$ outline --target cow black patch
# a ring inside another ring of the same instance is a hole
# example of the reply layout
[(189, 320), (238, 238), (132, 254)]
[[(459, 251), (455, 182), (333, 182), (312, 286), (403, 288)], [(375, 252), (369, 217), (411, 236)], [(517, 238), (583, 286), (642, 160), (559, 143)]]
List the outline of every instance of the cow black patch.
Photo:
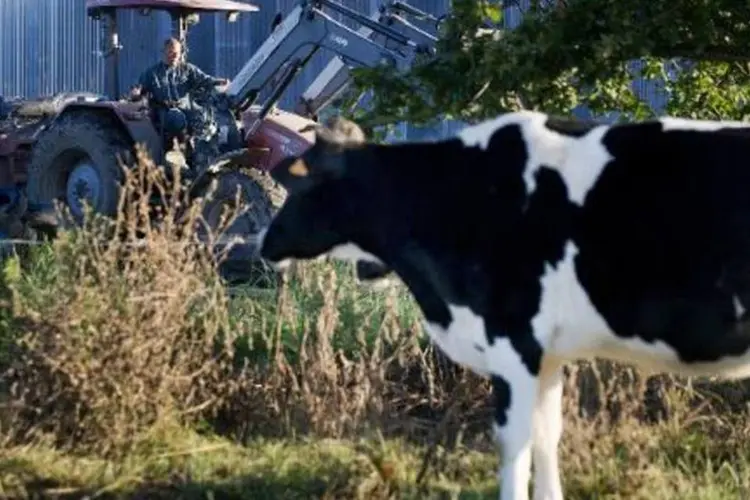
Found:
[(495, 416), (494, 416), (496, 424), (501, 427), (505, 426), (508, 420), (507, 412), (510, 407), (512, 395), (511, 392), (511, 388), (507, 381), (502, 376), (492, 375), (491, 380), (493, 391), (493, 396), (495, 400)]
[(519, 354), (530, 373), (537, 374), (541, 365), (542, 349), (532, 332), (531, 321), (539, 313), (542, 295), (541, 280), (547, 265), (553, 268), (563, 259), (565, 244), (572, 234), (577, 209), (569, 200), (566, 185), (559, 173), (549, 167), (541, 166), (535, 174), (536, 187), (529, 197), (513, 239), (507, 243), (506, 258), (486, 266), (496, 270), (492, 280), (495, 285), (488, 308), (483, 312), (487, 325), (486, 331), (488, 343), (492, 346), (498, 338), (509, 338), (514, 348)]
[(364, 281), (379, 279), (385, 277), (391, 272), (388, 267), (374, 262), (364, 261), (358, 261), (356, 264), (356, 274), (358, 279)]
[(579, 250), (575, 265), (578, 277), (594, 305), (617, 335), (630, 338), (637, 337), (647, 342), (662, 341), (674, 348), (683, 362), (710, 362), (727, 355), (738, 355), (750, 348), (750, 329), (742, 325), (736, 326), (735, 296), (747, 310), (750, 286), (750, 238), (750, 171), (747, 167), (748, 131), (733, 129), (728, 133), (712, 133), (683, 130), (663, 131), (659, 122), (613, 127), (604, 138), (604, 144), (614, 158), (603, 171), (584, 201), (574, 238)]

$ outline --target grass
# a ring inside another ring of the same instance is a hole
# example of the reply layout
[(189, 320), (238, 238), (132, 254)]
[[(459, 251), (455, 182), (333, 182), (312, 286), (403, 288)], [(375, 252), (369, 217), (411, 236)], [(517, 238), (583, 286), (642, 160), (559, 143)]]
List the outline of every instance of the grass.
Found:
[[(0, 498), (496, 498), (497, 451), (488, 430), (491, 415), (489, 383), (451, 364), (425, 342), (414, 301), (399, 284), (378, 293), (356, 284), (351, 267), (322, 263), (295, 266), (276, 289), (235, 289), (230, 294), (218, 278), (214, 258), (193, 241), (194, 212), (180, 223), (151, 226), (137, 194), (161, 185), (157, 169), (142, 157), (126, 189), (124, 207), (114, 227), (99, 220), (5, 262), (0, 283)], [(566, 496), (575, 499), (697, 499), (750, 498), (750, 421), (747, 383), (651, 376), (610, 362), (579, 362), (567, 369), (564, 408), (566, 425), (560, 450)], [(166, 211), (166, 221), (175, 220), (175, 206)]]
[[(421, 459), (419, 449), (397, 441), (355, 441), (324, 439), (313, 439), (296, 442), (276, 441), (257, 441), (243, 448), (226, 440), (188, 435), (171, 438), (174, 450), (115, 463), (100, 459), (85, 459), (58, 454), (46, 448), (11, 450), (0, 459), (0, 467), (6, 471), (2, 489), (7, 493), (33, 489), (37, 492), (98, 495), (104, 493), (115, 496), (184, 497), (207, 498), (210, 493), (215, 498), (356, 498), (384, 497), (390, 493), (417, 499), (424, 493), (415, 483)], [(451, 471), (426, 486), (428, 494), (439, 495), (462, 491), (478, 493), (492, 489), (491, 457), (473, 452), (455, 453), (454, 469), (467, 467), (474, 470)]]
[[(437, 448), (438, 469), (429, 473), (420, 481), (426, 448), (401, 439), (376, 437), (353, 439), (302, 438), (292, 440), (258, 439), (243, 446), (227, 439), (178, 429), (163, 435), (152, 446), (117, 460), (61, 453), (52, 447), (39, 445), (4, 449), (0, 454), (0, 497), (26, 498), (35, 495), (75, 498), (232, 498), (240, 499), (279, 498), (453, 498), (480, 499), (498, 497), (494, 471), (497, 463), (496, 455), (461, 445), (451, 450)], [(596, 468), (582, 471), (569, 447), (563, 454), (566, 493), (568, 498), (717, 499), (747, 498), (746, 481), (743, 488), (743, 475), (747, 470), (747, 453), (733, 461), (715, 462), (701, 451), (673, 450), (661, 454), (654, 449), (651, 464), (631, 470), (626, 469), (634, 462), (625, 449), (608, 457), (600, 456)], [(693, 434), (688, 439), (701, 440), (700, 435)]]

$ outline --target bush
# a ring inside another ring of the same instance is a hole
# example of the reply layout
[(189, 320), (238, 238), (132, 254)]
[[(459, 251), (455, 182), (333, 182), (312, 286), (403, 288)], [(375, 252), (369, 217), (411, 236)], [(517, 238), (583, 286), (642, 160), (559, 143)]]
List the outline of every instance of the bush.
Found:
[[(66, 230), (53, 243), (34, 248), (22, 259), (5, 261), (4, 284), (9, 326), (4, 336), (6, 369), (2, 379), (12, 402), (12, 440), (23, 441), (42, 435), (53, 438), (56, 446), (108, 455), (129, 453), (166, 425), (190, 425), (200, 422), (245, 440), (255, 435), (281, 436), (299, 432), (328, 436), (345, 436), (377, 424), (394, 432), (408, 428), (418, 430), (465, 375), (438, 375), (449, 366), (424, 344), (417, 308), (402, 286), (383, 293), (370, 292), (356, 284), (351, 267), (328, 263), (300, 265), (288, 273), (278, 289), (228, 288), (217, 275), (218, 260), (197, 241), (199, 201), (183, 211), (184, 201), (168, 190), (161, 170), (142, 154), (127, 177), (118, 218), (112, 221), (90, 215), (83, 227)], [(154, 225), (154, 209), (146, 202), (155, 191), (167, 204)], [(485, 393), (488, 385), (475, 379), (478, 392)]]
[(16, 406), (14, 433), (19, 437), (41, 432), (53, 434), (58, 444), (92, 449), (105, 453), (119, 453), (138, 443), (157, 423), (176, 418), (183, 423), (207, 417), (243, 387), (233, 364), (233, 351), (229, 337), (229, 314), (227, 294), (215, 271), (215, 264), (209, 251), (197, 243), (194, 230), (198, 205), (179, 218), (179, 197), (173, 196), (157, 226), (148, 222), (152, 213), (143, 194), (155, 192), (167, 198), (163, 172), (142, 157), (138, 167), (128, 175), (122, 201), (125, 207), (115, 221), (93, 218), (82, 228), (65, 232), (50, 245), (34, 249), (31, 268), (23, 269), (17, 259), (5, 264), (5, 285), (12, 310), (14, 335), (9, 367), (4, 377)]

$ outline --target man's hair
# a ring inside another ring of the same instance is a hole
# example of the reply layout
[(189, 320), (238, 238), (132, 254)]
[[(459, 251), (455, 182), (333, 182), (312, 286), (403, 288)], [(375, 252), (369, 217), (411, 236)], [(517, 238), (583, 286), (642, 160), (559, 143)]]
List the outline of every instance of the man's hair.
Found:
[(167, 38), (164, 42), (163, 47), (165, 48), (170, 45), (176, 44), (182, 46), (182, 42), (177, 38), (172, 36), (172, 37)]

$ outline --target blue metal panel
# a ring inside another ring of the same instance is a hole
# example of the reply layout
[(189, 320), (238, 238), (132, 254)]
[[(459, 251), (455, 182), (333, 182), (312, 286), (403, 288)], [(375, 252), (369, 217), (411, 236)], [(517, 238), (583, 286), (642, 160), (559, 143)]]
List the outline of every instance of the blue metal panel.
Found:
[(221, 15), (213, 14), (214, 20), (215, 43), (214, 48), (215, 74), (229, 78), (233, 78), (269, 34), (272, 20), (278, 9), (277, 2), (273, 0), (262, 0), (254, 3), (260, 7), (259, 12), (242, 15), (235, 22), (231, 23)]
[(120, 93), (126, 93), (136, 82), (141, 73), (149, 66), (159, 61), (162, 53), (163, 42), (170, 34), (170, 16), (164, 12), (152, 12), (148, 15), (144, 15), (135, 10), (119, 11), (117, 20), (120, 34), (120, 43), (124, 46), (120, 54)]
[[(87, 18), (84, 2), (77, 0), (3, 0), (0, 4), (0, 53), (5, 54), (0, 60), (0, 93), (5, 95), (30, 96), (48, 95), (64, 91), (84, 91), (103, 92), (105, 67), (105, 62), (101, 54), (102, 29), (101, 23)], [(146, 65), (157, 59), (166, 24), (168, 34), (168, 16), (162, 13), (144, 17), (134, 11), (126, 11), (117, 16), (120, 27), (120, 41), (125, 46), (121, 54), (121, 88), (126, 91)]]
[[(198, 24), (192, 26), (188, 33), (187, 41), (188, 57), (189, 61), (196, 65), (209, 74), (213, 74), (216, 69), (215, 52), (215, 34), (214, 23), (215, 19), (212, 14), (201, 14)], [(170, 33), (167, 28), (167, 35)]]

